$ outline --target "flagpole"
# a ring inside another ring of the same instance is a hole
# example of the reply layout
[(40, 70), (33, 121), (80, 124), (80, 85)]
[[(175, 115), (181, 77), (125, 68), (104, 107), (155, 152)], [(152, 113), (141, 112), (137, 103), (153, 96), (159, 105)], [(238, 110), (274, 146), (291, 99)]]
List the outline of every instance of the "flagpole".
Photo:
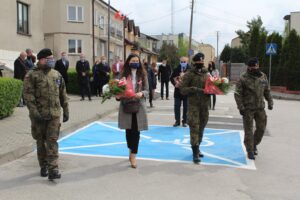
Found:
[(108, 48), (108, 52), (107, 56), (108, 54), (108, 60), (107, 58), (108, 64), (109, 67), (110, 65), (110, 30), (111, 32), (110, 28), (111, 30), (110, 23), (110, 0), (108, 0), (108, 44), (107, 44), (108, 46), (107, 50)]

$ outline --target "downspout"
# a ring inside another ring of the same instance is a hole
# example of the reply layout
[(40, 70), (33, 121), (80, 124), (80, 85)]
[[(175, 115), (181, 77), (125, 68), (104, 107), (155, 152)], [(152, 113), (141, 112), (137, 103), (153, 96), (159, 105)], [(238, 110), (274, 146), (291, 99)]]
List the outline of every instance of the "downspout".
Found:
[(94, 29), (95, 25), (95, 0), (92, 0), (92, 44), (93, 52), (92, 50), (93, 54), (93, 59), (92, 57), (93, 64), (95, 61), (95, 27)]

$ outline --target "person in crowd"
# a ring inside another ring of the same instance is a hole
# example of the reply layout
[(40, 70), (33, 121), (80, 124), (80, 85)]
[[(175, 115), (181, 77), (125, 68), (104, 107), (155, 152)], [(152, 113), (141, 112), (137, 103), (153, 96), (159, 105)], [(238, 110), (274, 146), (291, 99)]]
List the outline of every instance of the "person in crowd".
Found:
[(155, 86), (155, 75), (152, 69), (148, 63), (146, 59), (143, 59), (143, 62), (144, 68), (147, 72), (148, 83), (149, 87), (149, 100), (150, 106), (152, 109), (153, 105), (153, 90)]
[(83, 54), (80, 55), (80, 59), (76, 64), (76, 69), (78, 80), (79, 86), (80, 88), (81, 98), (82, 96), (81, 100), (82, 102), (85, 98), (85, 93), (86, 93), (90, 101), (92, 100), (91, 97), (90, 81), (89, 79), (90, 67), (89, 62), (85, 59), (85, 55)]
[[(208, 70), (211, 76), (217, 78), (219, 78), (219, 72), (216, 68), (215, 65), (216, 64), (212, 61), (209, 62)], [(209, 108), (213, 110), (215, 110), (216, 98), (216, 94), (211, 94), (210, 97), (210, 101)], [(213, 99), (213, 104), (211, 104), (211, 96)]]
[(112, 66), (113, 78), (118, 79), (120, 79), (120, 75), (123, 69), (123, 64), (120, 59), (121, 58), (117, 56), (115, 60), (115, 61)]
[(166, 87), (166, 100), (169, 100), (169, 83), (172, 70), (171, 69), (170, 65), (167, 64), (167, 59), (163, 60), (161, 65), (159, 66), (158, 75), (158, 80), (160, 81), (161, 85), (161, 98), (163, 101), (164, 97), (164, 87)]
[(174, 127), (180, 126), (181, 105), (183, 105), (182, 125), (183, 127), (187, 127), (187, 107), (188, 102), (187, 95), (182, 95), (179, 88), (184, 74), (190, 69), (190, 66), (188, 64), (188, 58), (186, 57), (181, 57), (179, 66), (174, 70), (171, 76), (171, 82), (174, 86), (175, 87), (174, 96), (174, 104), (175, 120)]
[(36, 61), (36, 57), (33, 55), (33, 51), (32, 50), (28, 48), (29, 49), (26, 49), (27, 58), (26, 60), (26, 64), (29, 69), (33, 69), (34, 66)]
[[(257, 58), (250, 58), (247, 64), (248, 66), (247, 71), (242, 74), (239, 81), (237, 82), (234, 97), (239, 111), (243, 118), (244, 131), (245, 133), (244, 142), (247, 152), (248, 158), (254, 160), (257, 153), (258, 155), (257, 146), (262, 140), (263, 136), (265, 132), (267, 121), (267, 116), (265, 110), (265, 98), (267, 101), (269, 110), (273, 110), (273, 99), (270, 90), (267, 77), (264, 73), (260, 71), (259, 66), (259, 62)], [(253, 135), (253, 121), (255, 121), (256, 129)]]
[(149, 89), (147, 77), (147, 73), (142, 66), (139, 56), (135, 54), (128, 55), (128, 57), (124, 65), (124, 69), (120, 77), (126, 77), (127, 81), (131, 81), (133, 87), (133, 91), (135, 91), (135, 95), (133, 98), (117, 97), (117, 100), (120, 100), (119, 114), (118, 119), (118, 128), (126, 130), (126, 137), (127, 145), (129, 149), (129, 158), (132, 168), (137, 168), (136, 156), (138, 152), (139, 143), (140, 135), (140, 131), (144, 130), (148, 130), (148, 124), (146, 108), (146, 99), (148, 96), (148, 89)]
[(36, 141), (37, 151), (37, 155), (40, 167), (40, 176), (44, 177), (48, 177), (49, 180), (60, 179), (61, 177), (58, 166), (58, 160), (59, 154), (57, 141), (59, 137), (60, 127), (61, 108), (63, 108), (63, 122), (67, 122), (69, 119), (69, 114), (68, 99), (64, 80), (60, 73), (53, 69), (55, 65), (52, 52), (50, 49), (42, 49), (37, 55), (38, 60), (37, 67), (27, 73), (24, 80), (24, 98), (27, 104), (28, 109), (31, 122), (31, 130), (32, 136)]
[(67, 87), (68, 83), (68, 75), (69, 63), (66, 52), (62, 52), (61, 55), (61, 59), (57, 60), (55, 64), (55, 68), (54, 69), (58, 71), (61, 74), (64, 79), (66, 87)]
[(93, 90), (96, 97), (99, 96), (99, 97), (101, 96), (100, 85), (100, 66), (101, 60), (99, 57), (95, 62), (95, 63), (92, 69), (93, 78), (92, 80), (93, 86)]
[(153, 98), (154, 97), (155, 91), (157, 87), (157, 82), (158, 72), (157, 65), (154, 61), (151, 65), (152, 71), (153, 71), (155, 76), (154, 75), (154, 79), (153, 92), (152, 90), (153, 94)]
[(193, 58), (193, 68), (186, 73), (183, 77), (181, 85), (179, 87), (182, 94), (188, 96), (188, 123), (190, 130), (190, 140), (193, 153), (193, 162), (198, 165), (200, 161), (200, 157), (204, 157), (200, 150), (200, 145), (202, 141), (203, 137), (204, 130), (207, 124), (209, 116), (208, 106), (209, 102), (209, 95), (204, 94), (205, 83), (208, 77), (209, 77), (208, 72), (205, 68), (204, 63), (204, 54), (200, 52), (196, 54)]
[(110, 66), (108, 64), (105, 56), (102, 56), (100, 60), (99, 67), (99, 95), (101, 96), (103, 95), (103, 91), (102, 90), (103, 86), (109, 82), (111, 69), (110, 70)]
[[(24, 78), (26, 74), (29, 70), (29, 69), (26, 64), (26, 59), (27, 55), (26, 52), (21, 52), (19, 57), (15, 60), (14, 65), (14, 78), (19, 80), (24, 81)], [(26, 104), (24, 100), (23, 96), (22, 94), (18, 107), (22, 107)]]

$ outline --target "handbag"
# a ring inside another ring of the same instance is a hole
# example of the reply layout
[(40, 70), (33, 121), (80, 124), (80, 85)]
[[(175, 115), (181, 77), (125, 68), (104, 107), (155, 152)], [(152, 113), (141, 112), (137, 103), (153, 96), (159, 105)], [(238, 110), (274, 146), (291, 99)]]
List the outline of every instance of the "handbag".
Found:
[(123, 107), (124, 112), (127, 113), (138, 113), (140, 108), (140, 100), (138, 99), (132, 99), (128, 100), (122, 101)]

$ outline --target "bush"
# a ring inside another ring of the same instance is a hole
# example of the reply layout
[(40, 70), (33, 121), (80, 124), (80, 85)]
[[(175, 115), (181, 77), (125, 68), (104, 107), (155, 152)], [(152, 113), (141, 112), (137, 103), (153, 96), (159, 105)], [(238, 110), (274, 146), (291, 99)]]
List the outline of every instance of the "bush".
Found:
[(68, 82), (69, 80), (67, 87), (67, 92), (70, 94), (80, 94), (80, 91), (78, 83), (77, 74), (76, 70), (74, 69), (69, 69), (68, 72)]
[(10, 115), (13, 113), (13, 109), (17, 106), (20, 100), (22, 92), (23, 85), (22, 81), (16, 79), (10, 78), (0, 78), (0, 119), (1, 119)]

